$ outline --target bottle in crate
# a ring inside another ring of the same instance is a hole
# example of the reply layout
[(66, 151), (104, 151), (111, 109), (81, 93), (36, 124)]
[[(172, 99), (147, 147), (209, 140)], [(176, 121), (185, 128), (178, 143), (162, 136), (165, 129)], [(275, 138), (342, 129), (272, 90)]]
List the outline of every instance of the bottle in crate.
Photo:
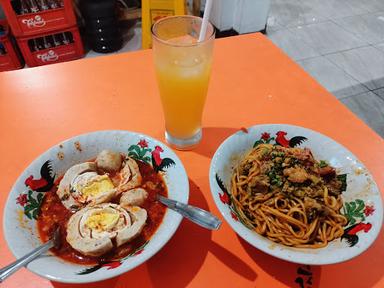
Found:
[(78, 59), (82, 57), (84, 53), (82, 44), (78, 29), (75, 25), (67, 29), (56, 31), (46, 34), (41, 34), (34, 36), (23, 37), (16, 39), (21, 50), (27, 65), (31, 67), (44, 65), (67, 61)]
[(6, 20), (0, 20), (0, 71), (6, 71), (18, 69), (22, 68), (24, 65), (24, 63), (17, 46), (11, 34), (8, 26)]
[(10, 26), (13, 32), (16, 37), (24, 37), (39, 34), (46, 33), (57, 30), (66, 28), (76, 24), (76, 18), (73, 9), (72, 0), (0, 0), (0, 3), (8, 20)]

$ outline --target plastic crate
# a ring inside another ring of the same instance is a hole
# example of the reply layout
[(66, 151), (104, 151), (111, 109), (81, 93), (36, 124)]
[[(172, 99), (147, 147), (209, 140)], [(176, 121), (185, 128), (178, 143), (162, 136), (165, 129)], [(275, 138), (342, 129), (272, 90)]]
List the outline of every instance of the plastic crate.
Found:
[(17, 47), (15, 44), (14, 40), (11, 35), (9, 28), (5, 20), (0, 20), (0, 25), (4, 28), (4, 32), (1, 33), (0, 38), (0, 71), (7, 71), (12, 70), (19, 69), (23, 67), (23, 62)]
[[(26, 0), (0, 0), (2, 6), (14, 35), (17, 37), (24, 37), (44, 33), (46, 33), (72, 26), (76, 24), (76, 20), (72, 4), (72, 0), (53, 0), (58, 4), (58, 8), (43, 10), (42, 5), (37, 6), (40, 11), (34, 13), (20, 14), (22, 1), (28, 1)], [(49, 3), (49, 0), (43, 0), (43, 3)], [(41, 3), (36, 0), (32, 3)], [(31, 8), (29, 8), (27, 12), (31, 12)], [(63, 3), (61, 8), (59, 3)], [(30, 2), (22, 2), (26, 4)]]
[[(17, 38), (17, 42), (27, 65), (31, 67), (44, 65), (67, 61), (78, 59), (83, 57), (84, 53), (83, 47), (78, 29), (75, 25), (73, 27), (48, 33), (41, 34), (27, 37)], [(63, 40), (65, 36), (67, 40)], [(56, 42), (60, 44), (55, 45)]]

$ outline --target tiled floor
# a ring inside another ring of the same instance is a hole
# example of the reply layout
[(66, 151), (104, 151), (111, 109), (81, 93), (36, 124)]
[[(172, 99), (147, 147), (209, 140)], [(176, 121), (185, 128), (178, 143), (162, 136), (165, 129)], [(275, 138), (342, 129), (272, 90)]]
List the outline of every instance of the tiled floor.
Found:
[(267, 36), (316, 79), (330, 92), (384, 138), (384, 0), (271, 0), (272, 4), (267, 29)]

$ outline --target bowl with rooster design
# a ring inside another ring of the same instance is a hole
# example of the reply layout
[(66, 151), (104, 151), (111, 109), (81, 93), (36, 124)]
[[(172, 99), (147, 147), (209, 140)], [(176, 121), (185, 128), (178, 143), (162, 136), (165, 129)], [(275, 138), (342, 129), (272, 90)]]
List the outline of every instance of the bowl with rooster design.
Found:
[[(282, 124), (258, 125), (238, 131), (224, 141), (216, 151), (211, 162), (210, 171), (210, 189), (216, 205), (225, 219), (234, 231), (245, 240), (255, 247), (270, 255), (295, 263), (321, 265), (342, 262), (350, 259), (360, 254), (370, 247), (377, 237), (382, 225), (383, 212), (381, 196), (372, 176), (363, 164), (346, 148), (332, 139), (320, 133), (301, 127)], [(346, 190), (342, 194), (343, 207), (340, 211), (348, 220), (342, 236), (328, 243), (327, 247), (319, 248), (294, 248), (277, 243), (253, 231), (254, 227), (250, 227), (242, 217), (234, 203), (234, 197), (231, 191), (231, 178), (235, 169), (247, 153), (254, 147), (267, 143), (275, 146), (309, 148), (317, 161), (326, 160), (332, 167), (336, 168), (337, 174), (346, 175)]]
[[(159, 141), (143, 134), (126, 131), (112, 130), (110, 131), (99, 131), (74, 137), (64, 141), (54, 146), (34, 160), (24, 171), (17, 180), (9, 194), (4, 213), (4, 235), (9, 248), (16, 258), (20, 258), (44, 242), (37, 224), (46, 196), (58, 186), (64, 173), (73, 165), (84, 162), (94, 160), (98, 154), (105, 149), (121, 153), (132, 158), (137, 162), (143, 163), (158, 173), (165, 185), (168, 197), (184, 203), (188, 203), (189, 193), (189, 182), (184, 168), (180, 160), (172, 150)], [(177, 230), (182, 218), (178, 213), (166, 208), (161, 222), (149, 239), (123, 257), (118, 259), (85, 265), (64, 260), (50, 252), (45, 257), (41, 257), (31, 262), (27, 268), (34, 273), (53, 281), (72, 283), (84, 283), (98, 281), (117, 276), (130, 270), (146, 261), (163, 247)]]

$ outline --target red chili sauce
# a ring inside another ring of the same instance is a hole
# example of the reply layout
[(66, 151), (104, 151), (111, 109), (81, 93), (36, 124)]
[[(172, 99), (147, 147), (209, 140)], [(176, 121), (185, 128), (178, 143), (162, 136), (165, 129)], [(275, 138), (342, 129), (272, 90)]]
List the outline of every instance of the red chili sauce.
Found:
[[(133, 240), (116, 248), (104, 255), (97, 257), (92, 257), (83, 255), (72, 248), (66, 240), (66, 234), (67, 222), (73, 213), (64, 207), (56, 193), (58, 182), (51, 191), (46, 193), (42, 204), (40, 214), (37, 220), (37, 226), (41, 238), (44, 242), (49, 240), (55, 229), (60, 226), (62, 239), (60, 249), (51, 248), (51, 251), (57, 256), (68, 261), (79, 264), (95, 264), (108, 261), (121, 259), (134, 251), (150, 239), (162, 222), (166, 210), (165, 206), (156, 201), (156, 194), (167, 196), (167, 189), (161, 175), (155, 172), (151, 166), (141, 161), (137, 161), (142, 177), (142, 186), (148, 192), (148, 196), (144, 204), (140, 206), (146, 210), (148, 218), (144, 227), (140, 235)], [(111, 202), (118, 203), (117, 199)]]

